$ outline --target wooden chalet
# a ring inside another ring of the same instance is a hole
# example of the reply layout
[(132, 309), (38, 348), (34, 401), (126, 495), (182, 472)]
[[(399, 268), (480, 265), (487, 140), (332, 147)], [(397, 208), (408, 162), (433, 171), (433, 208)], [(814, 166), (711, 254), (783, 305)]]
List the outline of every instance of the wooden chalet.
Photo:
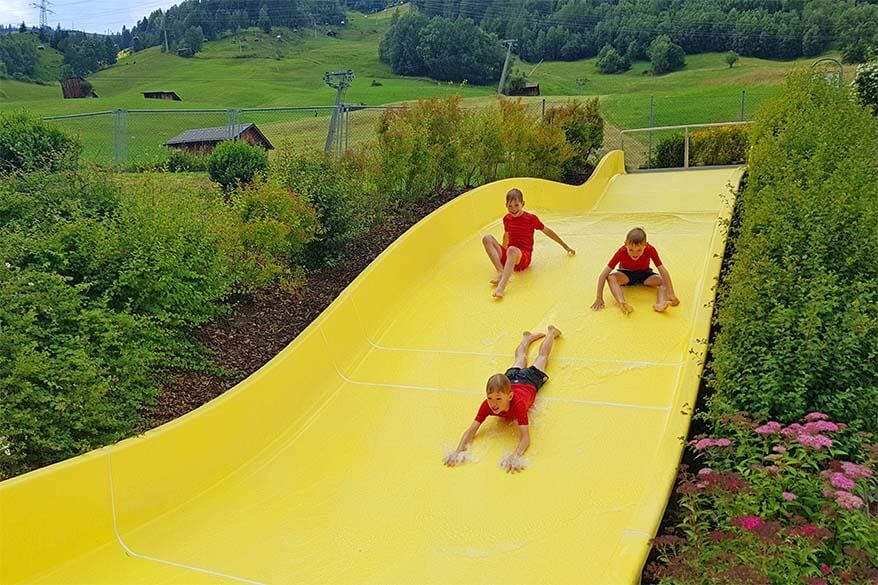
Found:
[(268, 150), (275, 148), (254, 123), (229, 126), (225, 126), (187, 130), (165, 143), (169, 148), (186, 151), (192, 154), (203, 155), (210, 154), (219, 142), (229, 140), (240, 140)]
[(526, 83), (523, 88), (517, 89), (510, 89), (508, 95), (513, 96), (540, 96), (540, 88), (538, 83)]
[(71, 77), (60, 81), (63, 97), (64, 99), (85, 98), (98, 98), (97, 94), (93, 91), (92, 86), (88, 81), (81, 77)]
[(162, 99), (166, 100), (183, 101), (174, 91), (149, 91), (147, 92), (142, 92), (145, 99)]

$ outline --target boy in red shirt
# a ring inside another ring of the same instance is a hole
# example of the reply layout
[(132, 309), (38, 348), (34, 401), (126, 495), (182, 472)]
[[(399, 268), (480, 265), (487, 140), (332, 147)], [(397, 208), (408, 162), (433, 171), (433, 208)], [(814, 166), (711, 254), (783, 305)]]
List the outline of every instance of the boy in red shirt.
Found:
[[(510, 473), (521, 471), (526, 465), (522, 457), (530, 444), (528, 410), (533, 404), (538, 391), (548, 379), (545, 369), (554, 341), (562, 333), (556, 327), (549, 325), (545, 334), (525, 331), (522, 340), (516, 348), (514, 365), (503, 374), (495, 374), (488, 379), (486, 390), (487, 399), (483, 401), (473, 423), (464, 433), (456, 450), (446, 455), (444, 461), (447, 466), (455, 466), (463, 463), (468, 459), (467, 452), (479, 428), (488, 416), (497, 416), (502, 418), (515, 420), (518, 424), (520, 436), (516, 451), (500, 460), (500, 465)], [(539, 354), (532, 366), (527, 367), (527, 355), (529, 347), (535, 340), (544, 338), (539, 350)]]
[[(679, 301), (675, 294), (670, 276), (659, 257), (657, 250), (647, 242), (646, 234), (643, 228), (637, 227), (628, 232), (623, 246), (619, 248), (599, 276), (597, 287), (597, 296), (595, 302), (590, 306), (594, 310), (604, 309), (603, 291), (605, 282), (609, 282), (610, 289), (619, 307), (626, 316), (634, 310), (626, 301), (621, 286), (642, 284), (657, 288), (657, 302), (652, 306), (656, 312), (664, 312), (668, 306), (678, 306)], [(660, 274), (655, 273), (650, 267), (651, 260)], [(619, 271), (611, 272), (618, 263)]]
[(506, 206), (509, 213), (503, 218), (504, 228), (503, 244), (499, 243), (492, 235), (483, 236), (484, 247), (497, 273), (491, 284), (496, 286), (492, 296), (500, 300), (504, 295), (506, 285), (513, 271), (522, 271), (530, 265), (533, 246), (534, 230), (542, 230), (544, 234), (562, 246), (569, 255), (574, 255), (576, 251), (571, 248), (552, 230), (544, 225), (537, 216), (523, 211), (525, 203), (522, 192), (517, 189), (511, 189), (506, 196)]

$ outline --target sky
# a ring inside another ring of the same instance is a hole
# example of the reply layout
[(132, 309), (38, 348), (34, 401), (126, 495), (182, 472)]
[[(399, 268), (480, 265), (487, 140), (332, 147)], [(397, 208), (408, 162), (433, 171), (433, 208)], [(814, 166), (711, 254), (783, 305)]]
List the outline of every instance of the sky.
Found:
[[(139, 20), (158, 8), (166, 9), (175, 4), (179, 4), (180, 0), (47, 0), (47, 7), (55, 13), (47, 13), (47, 24), (54, 29), (60, 21), (63, 29), (71, 29), (101, 33), (111, 32), (115, 33), (120, 32), (123, 24), (130, 29)], [(29, 26), (38, 26), (40, 22), (40, 10), (32, 6), (32, 2), (39, 4), (41, 0), (0, 0), (0, 24), (19, 24), (23, 21)]]

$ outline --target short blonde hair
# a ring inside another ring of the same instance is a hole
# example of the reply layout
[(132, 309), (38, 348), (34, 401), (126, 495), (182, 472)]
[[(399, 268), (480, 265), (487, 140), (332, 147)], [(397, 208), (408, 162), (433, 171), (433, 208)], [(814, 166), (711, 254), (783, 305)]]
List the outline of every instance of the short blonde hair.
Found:
[(632, 244), (639, 244), (643, 243), (647, 241), (646, 233), (644, 229), (640, 227), (635, 227), (628, 232), (625, 242)]
[(524, 201), (523, 194), (519, 189), (513, 188), (507, 192), (506, 197), (506, 202), (508, 203), (513, 200), (516, 200), (522, 202)]
[(507, 394), (511, 393), (511, 383), (507, 376), (503, 374), (495, 374), (488, 378), (486, 386), (486, 393), (489, 394), (497, 392)]

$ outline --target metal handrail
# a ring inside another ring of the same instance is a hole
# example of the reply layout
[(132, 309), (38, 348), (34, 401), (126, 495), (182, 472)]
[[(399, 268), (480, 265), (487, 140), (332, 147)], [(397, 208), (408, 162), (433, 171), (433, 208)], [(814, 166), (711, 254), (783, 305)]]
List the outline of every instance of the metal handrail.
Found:
[[(689, 168), (689, 128), (696, 128), (719, 127), (725, 126), (744, 125), (753, 124), (752, 120), (747, 121), (736, 121), (713, 123), (704, 123), (666, 126), (626, 129), (620, 131), (620, 143), (624, 152), (624, 135), (639, 132), (648, 132), (684, 129), (684, 164), (683, 168)], [(651, 146), (651, 139), (648, 156), (650, 160), (652, 159)]]

